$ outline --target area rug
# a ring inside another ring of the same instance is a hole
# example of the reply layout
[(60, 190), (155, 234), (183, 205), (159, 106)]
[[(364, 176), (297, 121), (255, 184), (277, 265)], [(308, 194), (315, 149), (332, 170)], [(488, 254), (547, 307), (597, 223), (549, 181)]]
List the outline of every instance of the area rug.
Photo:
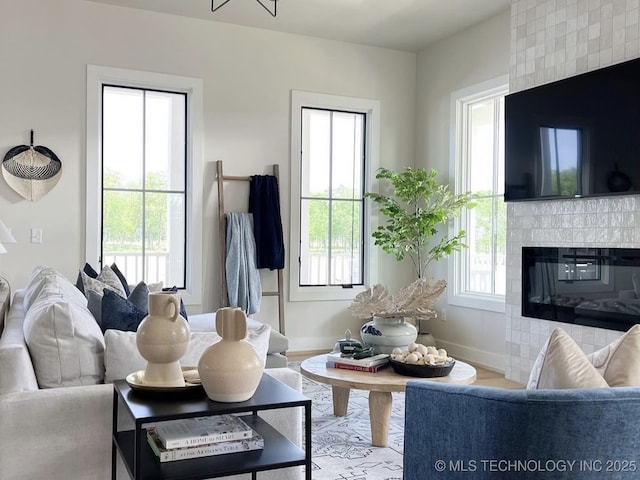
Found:
[[(404, 393), (393, 393), (393, 404), (388, 442), (387, 447), (372, 447), (371, 440), (368, 400), (368, 391), (351, 390), (347, 415), (343, 417), (334, 416), (333, 411), (331, 387), (303, 377), (302, 383), (303, 393), (312, 400), (312, 480), (402, 480), (404, 406)], [(290, 362), (289, 367), (299, 371), (299, 362)]]

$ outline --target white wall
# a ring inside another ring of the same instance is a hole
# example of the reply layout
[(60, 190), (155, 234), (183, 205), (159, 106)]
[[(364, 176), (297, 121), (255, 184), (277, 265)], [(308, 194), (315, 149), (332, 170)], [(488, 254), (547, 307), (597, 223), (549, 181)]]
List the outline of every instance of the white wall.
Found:
[[(453, 178), (449, 177), (450, 168), (451, 114), (451, 92), (509, 73), (510, 16), (508, 10), (463, 32), (432, 46), (418, 55), (416, 167), (437, 168), (440, 182), (453, 184)], [(505, 315), (491, 312), (446, 305), (446, 295), (442, 296), (437, 305), (438, 309), (447, 308), (447, 321), (435, 320), (431, 322), (431, 331), (438, 341), (438, 345), (447, 349), (452, 355), (486, 365), (499, 370), (504, 370), (505, 328)], [(448, 278), (449, 261), (443, 260), (435, 264), (430, 274), (436, 278)]]
[[(118, 7), (77, 0), (0, 0), (0, 154), (16, 145), (28, 143), (28, 130), (34, 128), (37, 142), (52, 149), (63, 162), (63, 176), (57, 187), (37, 203), (25, 201), (0, 180), (0, 217), (12, 229), (18, 243), (7, 245), (9, 253), (0, 257), (0, 272), (15, 288), (23, 284), (32, 268), (40, 262), (57, 268), (73, 279), (84, 262), (85, 142), (86, 64), (91, 64), (196, 77), (204, 80), (204, 105), (203, 225), (204, 305), (190, 307), (190, 312), (211, 311), (219, 305), (219, 291), (215, 160), (225, 160), (225, 172), (231, 175), (269, 174), (273, 164), (280, 163), (282, 210), (286, 242), (288, 238), (289, 152), (289, 97), (291, 89), (379, 99), (381, 103), (381, 164), (392, 169), (412, 164), (415, 156), (415, 129), (416, 54), (348, 44)], [(348, 302), (286, 303), (286, 332), (293, 350), (328, 348), (349, 328), (356, 332), (360, 324), (347, 311)], [(396, 290), (410, 278), (409, 268), (398, 268), (394, 260), (384, 256), (379, 263), (380, 272), (399, 272), (392, 276), (384, 275), (385, 283)], [(277, 326), (275, 300), (266, 298), (260, 318)], [(43, 228), (43, 244), (33, 244), (29, 241), (31, 227)]]

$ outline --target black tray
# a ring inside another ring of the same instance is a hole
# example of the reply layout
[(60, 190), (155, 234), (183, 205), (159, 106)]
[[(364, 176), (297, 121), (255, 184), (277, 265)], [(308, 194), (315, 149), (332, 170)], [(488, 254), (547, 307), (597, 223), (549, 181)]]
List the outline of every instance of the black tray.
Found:
[(395, 373), (407, 376), (427, 378), (442, 377), (449, 375), (455, 364), (455, 360), (445, 364), (436, 366), (426, 365), (419, 365), (403, 363), (389, 358), (389, 361)]

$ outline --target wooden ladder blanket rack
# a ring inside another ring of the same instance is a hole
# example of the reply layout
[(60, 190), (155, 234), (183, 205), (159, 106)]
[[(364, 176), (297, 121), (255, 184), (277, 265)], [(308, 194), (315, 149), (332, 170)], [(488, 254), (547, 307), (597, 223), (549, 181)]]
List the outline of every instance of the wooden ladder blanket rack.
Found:
[[(224, 181), (242, 181), (247, 182), (251, 181), (251, 176), (231, 176), (223, 174), (223, 162), (219, 159), (216, 163), (218, 187), (218, 212), (219, 224), (220, 254), (221, 290), (221, 306), (224, 307), (228, 306), (228, 297), (226, 273), (225, 269), (226, 257), (226, 237), (224, 199)], [(279, 321), (278, 326), (279, 333), (285, 335), (284, 306), (283, 279), (283, 269), (277, 269), (277, 291), (263, 291), (261, 296), (273, 296), (278, 297), (278, 317)], [(273, 174), (279, 184), (279, 167), (276, 163), (273, 167)]]

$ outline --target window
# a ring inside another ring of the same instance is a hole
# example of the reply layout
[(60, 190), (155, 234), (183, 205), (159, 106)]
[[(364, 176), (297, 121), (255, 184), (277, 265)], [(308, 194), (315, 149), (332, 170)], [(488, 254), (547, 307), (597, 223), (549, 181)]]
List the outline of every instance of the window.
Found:
[(318, 300), (351, 299), (371, 281), (372, 261), (370, 253), (370, 227), (364, 204), (363, 195), (371, 186), (371, 172), (377, 168), (377, 147), (378, 101), (293, 91), (292, 96), (292, 147), (290, 285), (290, 300)]
[(87, 262), (101, 266), (116, 263), (131, 285), (143, 280), (149, 283), (161, 282), (166, 286), (177, 286), (186, 304), (200, 303), (201, 268), (196, 260), (201, 258), (201, 212), (200, 198), (201, 183), (194, 184), (201, 176), (199, 140), (195, 141), (201, 125), (201, 81), (194, 79), (90, 66), (88, 70), (87, 133)]
[(102, 226), (101, 258), (103, 264), (116, 263), (130, 282), (162, 282), (183, 289), (185, 285), (186, 267), (185, 237), (186, 199), (185, 177), (186, 169), (185, 135), (186, 131), (186, 94), (127, 87), (103, 85), (102, 148)]
[(363, 285), (363, 185), (365, 114), (302, 107), (301, 193), (300, 198), (301, 222), (300, 263), (299, 284), (303, 286), (346, 285)]
[(454, 221), (454, 228), (467, 230), (466, 243), (470, 247), (453, 255), (453, 266), (450, 270), (449, 304), (503, 312), (506, 287), (506, 205), (503, 198), (504, 186), (504, 98), (508, 91), (507, 79), (503, 77), (453, 93), (452, 98), (452, 117), (455, 121), (453, 157), (452, 165), (456, 191), (472, 191), (476, 196), (476, 208), (466, 211)]

